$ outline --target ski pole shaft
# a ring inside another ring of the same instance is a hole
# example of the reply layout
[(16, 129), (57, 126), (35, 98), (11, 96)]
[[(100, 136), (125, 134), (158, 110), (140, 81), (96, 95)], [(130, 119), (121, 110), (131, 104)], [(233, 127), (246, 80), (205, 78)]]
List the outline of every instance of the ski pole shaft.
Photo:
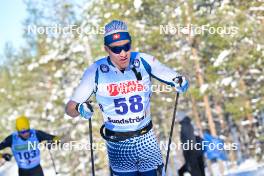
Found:
[(93, 151), (93, 145), (92, 130), (92, 123), (90, 118), (89, 121), (89, 134), (90, 144), (91, 158), (92, 173), (92, 176), (95, 176), (94, 162)]
[(50, 151), (51, 150), (48, 150), (51, 158), (53, 167), (56, 175), (59, 173), (57, 172), (55, 164), (54, 159)]
[(165, 168), (165, 172), (167, 171), (167, 167), (169, 159), (170, 147), (172, 139), (173, 132), (175, 121), (177, 108), (179, 96), (179, 93), (177, 92), (175, 103), (173, 115), (173, 118), (170, 131), (168, 146), (167, 151), (166, 159)]

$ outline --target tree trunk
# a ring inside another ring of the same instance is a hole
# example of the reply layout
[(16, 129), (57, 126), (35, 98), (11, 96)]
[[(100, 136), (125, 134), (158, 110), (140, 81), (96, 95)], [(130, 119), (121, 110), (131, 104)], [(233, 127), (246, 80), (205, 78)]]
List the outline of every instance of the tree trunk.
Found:
[(192, 109), (193, 117), (194, 115), (195, 123), (196, 125), (199, 130), (199, 135), (202, 136), (202, 129), (203, 131), (200, 118), (198, 112), (196, 104), (197, 104), (195, 99), (191, 94)]
[[(204, 106), (205, 104), (206, 117), (207, 117), (210, 130), (210, 131), (213, 136), (217, 136), (217, 133), (215, 127), (215, 123), (214, 123), (211, 111), (209, 100), (207, 95), (205, 95), (203, 96)], [(204, 84), (204, 80), (202, 76), (199, 60), (197, 53), (197, 50), (194, 48), (192, 48), (192, 54), (195, 62), (195, 66), (196, 70), (198, 83), (200, 87)]]
[[(216, 111), (220, 120), (221, 127), (222, 129), (226, 129), (227, 127), (227, 126), (224, 119), (222, 111), (222, 107), (221, 107), (219, 102), (217, 99), (216, 104)], [(230, 150), (229, 154), (232, 166), (232, 167), (236, 167), (236, 163), (235, 165), (236, 161), (235, 154), (233, 150)], [(225, 141), (226, 143), (231, 144), (232, 142), (232, 140), (230, 136), (228, 134), (227, 137)]]
[(250, 102), (247, 98), (246, 93), (247, 95), (247, 88), (245, 83), (243, 79), (241, 78), (239, 82), (241, 90), (244, 95), (246, 100), (245, 101), (244, 107), (245, 109), (245, 114), (247, 118), (248, 119), (250, 124), (250, 128), (252, 128), (253, 121), (253, 117), (251, 113), (251, 106)]

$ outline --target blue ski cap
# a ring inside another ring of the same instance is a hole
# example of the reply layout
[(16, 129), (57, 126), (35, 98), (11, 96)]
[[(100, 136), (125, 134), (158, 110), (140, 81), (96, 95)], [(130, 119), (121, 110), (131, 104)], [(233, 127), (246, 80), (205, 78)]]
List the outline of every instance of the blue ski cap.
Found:
[(131, 37), (128, 31), (128, 28), (125, 22), (118, 20), (112, 20), (111, 22), (106, 25), (105, 26), (104, 41), (104, 45), (108, 46), (113, 43), (116, 42), (123, 40), (129, 40), (131, 43)]

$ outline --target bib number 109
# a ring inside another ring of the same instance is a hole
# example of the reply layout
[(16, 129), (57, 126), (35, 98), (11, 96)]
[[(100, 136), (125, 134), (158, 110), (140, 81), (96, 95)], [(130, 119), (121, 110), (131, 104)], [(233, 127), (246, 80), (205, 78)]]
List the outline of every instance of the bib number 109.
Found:
[(122, 98), (114, 99), (115, 108), (115, 112), (118, 114), (123, 115), (127, 113), (130, 108), (130, 111), (134, 113), (142, 111), (143, 107), (142, 101), (142, 97), (138, 95), (134, 95), (134, 96), (129, 97), (127, 102), (126, 98)]

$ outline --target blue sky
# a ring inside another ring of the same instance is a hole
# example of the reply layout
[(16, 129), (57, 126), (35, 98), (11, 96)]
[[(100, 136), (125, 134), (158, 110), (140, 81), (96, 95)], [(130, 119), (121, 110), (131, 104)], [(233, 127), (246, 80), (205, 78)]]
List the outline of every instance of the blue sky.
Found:
[[(23, 34), (23, 23), (24, 21), (27, 17), (29, 15), (26, 10), (26, 6), (23, 2), (23, 0), (0, 0), (0, 52), (0, 64), (2, 64), (4, 59), (3, 54), (5, 45), (7, 42), (12, 44), (13, 48), (17, 49), (24, 44), (24, 40), (22, 36)], [(87, 1), (88, 0), (72, 0), (69, 2), (73, 2), (75, 4), (79, 4), (81, 7), (83, 3)], [(75, 9), (77, 13), (78, 15), (78, 10)]]
[[(4, 54), (3, 53), (3, 50), (6, 42), (11, 42), (15, 49), (16, 48), (17, 48), (23, 44), (23, 40), (22, 36), (23, 32), (23, 24), (22, 26), (23, 21), (27, 16), (26, 7), (22, 0), (0, 0), (1, 5), (0, 6), (0, 55)], [(0, 63), (3, 58), (1, 56), (0, 58)]]

